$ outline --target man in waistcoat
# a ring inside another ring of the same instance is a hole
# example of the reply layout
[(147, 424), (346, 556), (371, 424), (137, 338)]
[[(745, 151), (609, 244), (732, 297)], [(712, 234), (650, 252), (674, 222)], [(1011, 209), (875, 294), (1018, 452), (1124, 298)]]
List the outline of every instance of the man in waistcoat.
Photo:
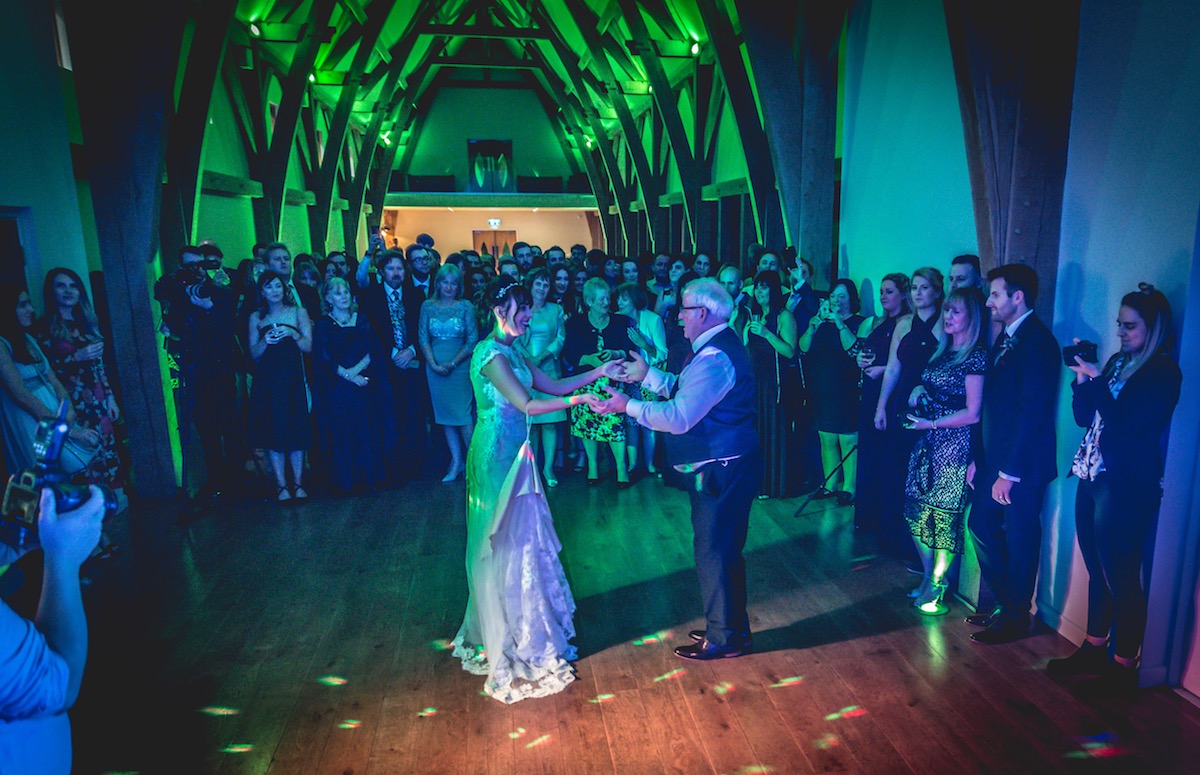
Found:
[(674, 649), (681, 659), (708, 660), (740, 656), (753, 650), (747, 610), (745, 561), (742, 554), (746, 541), (750, 508), (758, 490), (762, 464), (756, 427), (756, 395), (753, 368), (743, 343), (728, 323), (733, 307), (732, 299), (716, 279), (702, 278), (689, 283), (683, 291), (679, 319), (693, 348), (678, 376), (648, 366), (644, 359), (632, 352), (621, 379), (639, 383), (668, 400), (657, 402), (634, 401), (621, 393), (612, 393), (603, 410), (624, 412), (644, 427), (666, 433), (666, 462), (685, 475), (691, 505), (695, 560), (707, 627), (689, 633), (694, 642)]

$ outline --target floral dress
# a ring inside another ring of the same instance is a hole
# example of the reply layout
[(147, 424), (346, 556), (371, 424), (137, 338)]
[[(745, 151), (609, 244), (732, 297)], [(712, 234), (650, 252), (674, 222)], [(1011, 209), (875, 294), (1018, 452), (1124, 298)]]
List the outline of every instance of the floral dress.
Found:
[(77, 360), (76, 353), (96, 342), (102, 341), (99, 335), (84, 333), (74, 321), (60, 320), (43, 325), (38, 336), (38, 344), (46, 355), (57, 377), (67, 391), (75, 411), (77, 424), (97, 431), (100, 436), (100, 450), (79, 477), (89, 482), (121, 489), (125, 484), (117, 450), (114, 421), (110, 415), (110, 401), (115, 407), (115, 399), (102, 359)]

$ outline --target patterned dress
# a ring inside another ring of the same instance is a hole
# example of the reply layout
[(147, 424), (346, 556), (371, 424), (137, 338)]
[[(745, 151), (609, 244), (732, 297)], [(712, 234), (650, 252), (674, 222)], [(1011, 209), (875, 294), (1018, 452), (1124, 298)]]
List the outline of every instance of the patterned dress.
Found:
[[(634, 323), (629, 318), (618, 314), (610, 314), (607, 325), (601, 330), (592, 325), (587, 314), (583, 314), (569, 320), (566, 325), (566, 339), (564, 347), (564, 361), (572, 371), (578, 370), (581, 358), (604, 349), (628, 351), (634, 349), (628, 335), (628, 328)], [(625, 428), (622, 415), (618, 413), (608, 414), (598, 414), (587, 405), (581, 404), (571, 408), (571, 432), (574, 436), (602, 442), (620, 442), (625, 440)], [(577, 394), (590, 392), (607, 398), (606, 386), (632, 395), (632, 387), (627, 383), (612, 382), (606, 377), (602, 377), (589, 386), (578, 389)]]
[(113, 400), (113, 394), (102, 359), (75, 360), (76, 353), (101, 339), (98, 335), (84, 333), (73, 320), (43, 325), (38, 336), (38, 344), (49, 359), (52, 368), (69, 395), (76, 414), (76, 423), (99, 433), (101, 441), (99, 451), (80, 478), (92, 483), (105, 484), (116, 489), (124, 486), (124, 478), (120, 468), (113, 423), (109, 413), (109, 402)]
[(469, 367), (479, 417), (467, 456), (467, 544), (466, 567), (469, 596), (463, 623), (453, 642), (453, 653), (470, 673), (487, 676), (483, 691), (506, 704), (559, 692), (575, 679), (570, 661), (575, 659), (573, 615), (576, 607), (558, 555), (561, 548), (527, 439), (527, 416), (510, 403), (481, 370), (496, 357), (506, 358), (516, 378), (528, 390), (532, 384), (532, 373), (519, 352), (489, 336), (476, 346)]
[[(969, 494), (966, 475), (971, 456), (973, 426), (926, 430), (918, 439), (911, 453), (905, 488), (905, 516), (911, 533), (931, 548), (949, 550), (960, 555), (964, 549), (964, 516)], [(934, 421), (966, 407), (966, 376), (985, 374), (988, 363), (987, 349), (977, 345), (961, 363), (953, 363), (956, 352), (947, 350), (929, 364), (920, 377), (930, 400), (922, 415)]]

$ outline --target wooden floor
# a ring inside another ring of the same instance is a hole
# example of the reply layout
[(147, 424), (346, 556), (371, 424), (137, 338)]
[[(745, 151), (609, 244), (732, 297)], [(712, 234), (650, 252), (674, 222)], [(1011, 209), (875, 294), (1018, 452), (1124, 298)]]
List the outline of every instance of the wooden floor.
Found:
[(286, 507), (260, 503), (229, 506), (181, 528), (170, 508), (135, 509), (120, 532), (127, 552), (98, 571), (86, 594), (93, 643), (83, 693), (74, 715), (77, 773), (781, 773), (823, 771), (884, 773), (1031, 772), (1196, 772), (1200, 758), (1200, 711), (1169, 690), (1147, 691), (1131, 702), (1089, 703), (1043, 674), (1045, 660), (1071, 652), (1071, 645), (1050, 631), (1002, 648), (972, 645), (959, 603), (942, 619), (915, 616), (904, 594), (916, 582), (896, 560), (867, 557), (853, 539), (850, 510), (816, 502), (795, 519), (796, 500), (760, 501), (754, 505), (747, 553), (751, 615), (757, 654), (716, 663), (683, 662), (670, 652), (700, 623), (686, 497), (652, 479), (620, 493), (609, 484), (590, 489), (575, 475), (550, 494), (566, 567), (577, 601), (578, 680), (562, 694), (506, 706), (481, 694), (481, 678), (463, 672), (446, 649), (465, 607), (463, 484), (423, 483), (369, 496)]

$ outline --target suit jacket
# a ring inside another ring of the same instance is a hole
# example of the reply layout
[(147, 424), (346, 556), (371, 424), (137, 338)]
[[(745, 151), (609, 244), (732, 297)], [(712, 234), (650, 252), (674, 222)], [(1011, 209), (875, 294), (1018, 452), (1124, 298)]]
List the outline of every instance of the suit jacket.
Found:
[[(390, 357), (394, 347), (394, 340), (386, 286), (381, 283), (374, 283), (368, 287), (361, 289), (357, 298), (360, 311), (365, 314), (382, 347), (383, 352)], [(421, 304), (424, 300), (419, 290), (406, 283), (401, 289), (405, 316), (406, 341), (416, 352), (415, 361), (420, 362), (422, 357), (417, 338)]]
[(428, 278), (427, 287), (421, 287), (416, 285), (416, 280), (410, 274), (406, 274), (405, 281), (406, 290), (410, 290), (419, 295), (422, 301), (429, 298), (433, 289), (433, 279), (434, 275), (431, 273)]
[(1062, 370), (1059, 346), (1052, 333), (1035, 315), (1030, 315), (1020, 326), (1007, 345), (993, 345), (990, 352), (992, 365), (986, 376), (983, 395), (981, 429), (982, 446), (977, 467), (989, 475), (999, 471), (1032, 483), (1047, 483), (1057, 476), (1055, 419), (1059, 377)]
[(1155, 483), (1162, 477), (1164, 466), (1162, 441), (1179, 398), (1182, 378), (1180, 368), (1170, 357), (1161, 354), (1152, 358), (1130, 377), (1114, 399), (1108, 385), (1109, 374), (1117, 355), (1106, 366), (1101, 376), (1083, 383), (1072, 382), (1074, 419), (1083, 428), (1090, 427), (1097, 410), (1104, 423), (1099, 445), (1106, 473), (1122, 482)]
[(314, 323), (323, 316), (323, 311), (319, 293), (313, 288), (302, 283), (294, 283), (294, 286), (299, 296), (301, 304), (309, 316), (311, 322)]

